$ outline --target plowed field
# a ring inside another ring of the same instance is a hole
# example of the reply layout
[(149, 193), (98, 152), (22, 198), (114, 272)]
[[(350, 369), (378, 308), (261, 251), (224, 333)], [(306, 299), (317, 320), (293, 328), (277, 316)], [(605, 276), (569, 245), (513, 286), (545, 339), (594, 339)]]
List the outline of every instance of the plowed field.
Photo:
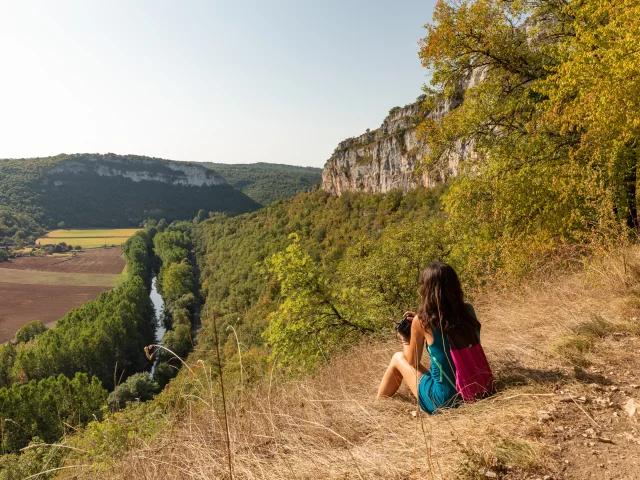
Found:
[(119, 247), (105, 249), (101, 248), (78, 253), (71, 257), (23, 257), (7, 262), (0, 263), (0, 343), (12, 340), (20, 327), (33, 320), (40, 320), (48, 324), (60, 319), (70, 310), (96, 297), (101, 293), (109, 290), (121, 281), (120, 274), (126, 266)]
[(33, 285), (0, 283), (0, 335), (0, 344), (13, 339), (18, 329), (25, 324), (33, 320), (42, 320), (45, 324), (57, 321), (65, 315), (69, 310), (97, 297), (100, 293), (110, 290), (109, 287), (83, 286)]
[(0, 268), (5, 268), (23, 270), (31, 270), (66, 273), (87, 273), (110, 274), (118, 274), (123, 271), (125, 264), (124, 260), (121, 255), (122, 249), (119, 247), (95, 249), (84, 252), (79, 252), (73, 257), (24, 257), (15, 259), (9, 262), (0, 263)]

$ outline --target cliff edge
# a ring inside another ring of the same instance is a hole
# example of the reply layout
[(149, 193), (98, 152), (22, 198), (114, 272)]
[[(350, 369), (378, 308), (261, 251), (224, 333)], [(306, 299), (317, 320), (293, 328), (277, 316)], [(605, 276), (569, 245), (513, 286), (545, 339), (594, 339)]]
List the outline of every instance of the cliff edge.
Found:
[(469, 145), (459, 144), (441, 168), (419, 171), (417, 168), (428, 151), (426, 146), (417, 136), (417, 127), (424, 120), (428, 118), (438, 121), (462, 103), (464, 99), (464, 92), (481, 81), (484, 72), (476, 70), (470, 73), (461, 86), (459, 93), (442, 101), (433, 111), (425, 111), (423, 107), (424, 96), (419, 97), (414, 103), (405, 106), (392, 108), (380, 127), (340, 142), (332, 155), (325, 164), (322, 176), (322, 189), (337, 196), (346, 191), (357, 191), (371, 193), (384, 193), (396, 188), (407, 190), (419, 186), (432, 187), (450, 177), (458, 174), (460, 164), (472, 151)]

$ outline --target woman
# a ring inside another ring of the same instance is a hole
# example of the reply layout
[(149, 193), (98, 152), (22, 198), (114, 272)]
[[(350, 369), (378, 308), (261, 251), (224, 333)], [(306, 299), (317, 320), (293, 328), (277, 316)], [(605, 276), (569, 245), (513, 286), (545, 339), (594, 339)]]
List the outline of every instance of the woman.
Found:
[[(414, 395), (418, 398), (420, 406), (425, 412), (433, 413), (442, 408), (455, 406), (460, 400), (456, 386), (456, 372), (450, 351), (449, 337), (466, 337), (469, 332), (479, 338), (480, 325), (470, 304), (465, 304), (460, 282), (453, 268), (445, 263), (435, 262), (427, 266), (421, 274), (419, 282), (422, 302), (417, 312), (405, 312), (404, 317), (411, 320), (411, 331), (410, 338), (402, 338), (403, 350), (394, 354), (381, 382), (377, 397), (390, 397), (394, 395), (404, 379)], [(421, 363), (425, 340), (429, 357), (429, 364), (426, 368)]]

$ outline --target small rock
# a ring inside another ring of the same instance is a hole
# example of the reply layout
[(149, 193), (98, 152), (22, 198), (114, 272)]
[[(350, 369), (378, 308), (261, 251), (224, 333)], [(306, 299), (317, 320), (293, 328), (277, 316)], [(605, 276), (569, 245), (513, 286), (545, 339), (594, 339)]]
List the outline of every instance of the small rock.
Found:
[(630, 442), (640, 445), (640, 439), (636, 437), (630, 433), (626, 432), (623, 433), (624, 437)]
[(614, 385), (615, 386), (611, 386), (609, 390), (612, 392), (615, 392), (619, 390), (619, 387)]
[(604, 437), (597, 437), (596, 439), (600, 442), (610, 444), (616, 444), (610, 438)]
[(591, 388), (595, 390), (601, 391), (602, 389), (602, 387), (596, 383), (592, 383), (588, 385)]
[(638, 405), (636, 401), (632, 398), (627, 401), (627, 402), (624, 407), (625, 412), (627, 413), (629, 417), (633, 417), (637, 413)]
[(417, 417), (417, 411), (414, 410), (410, 412), (411, 416), (413, 417)]
[(594, 403), (602, 407), (606, 407), (611, 403), (608, 399), (601, 397), (598, 397), (594, 398)]
[(634, 389), (640, 388), (639, 387), (639, 385), (635, 384), (630, 384), (629, 386)]
[(542, 410), (541, 409), (538, 413), (538, 422), (541, 424), (548, 423), (554, 420), (553, 414), (550, 412)]
[(485, 470), (483, 473), (483, 475), (487, 478), (498, 478), (498, 477), (497, 473), (490, 470)]
[(596, 437), (596, 433), (594, 429), (593, 428), (590, 428), (586, 429), (583, 435), (587, 437), (588, 438), (594, 438)]

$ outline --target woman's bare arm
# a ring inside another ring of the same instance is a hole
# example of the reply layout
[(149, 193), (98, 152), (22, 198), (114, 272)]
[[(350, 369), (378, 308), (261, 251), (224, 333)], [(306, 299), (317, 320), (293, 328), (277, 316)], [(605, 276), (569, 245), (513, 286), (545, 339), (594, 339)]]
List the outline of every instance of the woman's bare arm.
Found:
[(424, 348), (425, 336), (421, 323), (417, 316), (415, 316), (412, 322), (410, 342), (403, 341), (403, 353), (406, 359), (414, 368), (420, 364), (421, 359)]

